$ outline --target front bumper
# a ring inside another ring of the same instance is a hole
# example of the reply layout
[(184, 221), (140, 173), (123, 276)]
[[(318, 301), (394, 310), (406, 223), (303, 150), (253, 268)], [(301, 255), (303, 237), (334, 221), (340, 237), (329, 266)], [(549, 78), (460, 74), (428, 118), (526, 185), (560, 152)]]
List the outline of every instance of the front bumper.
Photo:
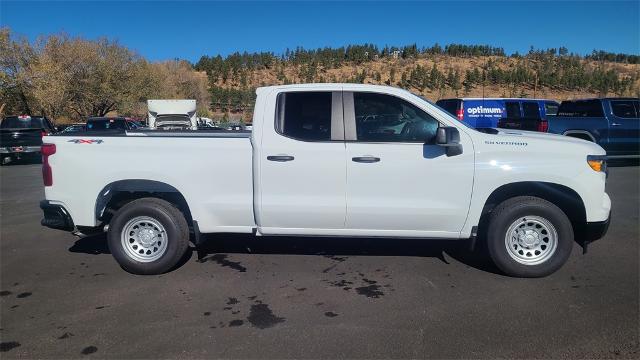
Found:
[(37, 153), (41, 152), (41, 146), (17, 146), (13, 147), (4, 147), (0, 148), (0, 153), (5, 154), (11, 154), (32, 153)]
[(73, 231), (75, 228), (73, 221), (69, 213), (62, 205), (54, 204), (47, 200), (42, 200), (40, 203), (40, 207), (43, 211), (44, 217), (41, 221), (41, 225), (54, 229), (70, 231)]
[(586, 241), (590, 243), (591, 242), (598, 240), (605, 236), (608, 230), (610, 224), (611, 216), (611, 212), (605, 221), (595, 222), (586, 222)]

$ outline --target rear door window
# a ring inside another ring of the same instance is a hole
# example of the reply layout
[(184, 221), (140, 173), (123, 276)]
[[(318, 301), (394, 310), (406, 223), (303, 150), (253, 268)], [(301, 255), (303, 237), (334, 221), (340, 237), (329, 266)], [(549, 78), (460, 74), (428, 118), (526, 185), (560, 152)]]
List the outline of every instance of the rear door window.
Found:
[(629, 100), (612, 100), (611, 105), (612, 111), (614, 115), (623, 118), (637, 118), (638, 116), (637, 110), (639, 101)]
[(323, 92), (294, 92), (282, 93), (278, 95), (277, 106), (277, 111), (276, 131), (280, 134), (295, 139), (305, 141), (331, 141), (331, 133), (332, 99), (332, 92), (327, 91)]
[(540, 111), (539, 106), (537, 102), (523, 102), (522, 104), (523, 116), (524, 118), (531, 119), (540, 119)]
[(516, 119), (521, 118), (520, 106), (519, 102), (515, 101), (507, 101), (506, 103), (505, 101), (506, 112), (506, 116), (507, 118)]

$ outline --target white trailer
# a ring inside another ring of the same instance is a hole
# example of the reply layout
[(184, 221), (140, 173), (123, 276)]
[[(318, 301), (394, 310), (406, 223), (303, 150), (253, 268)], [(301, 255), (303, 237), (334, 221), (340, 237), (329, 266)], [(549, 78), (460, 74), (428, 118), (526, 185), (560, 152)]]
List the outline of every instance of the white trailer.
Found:
[(148, 126), (152, 129), (188, 129), (197, 130), (196, 100), (187, 99), (183, 100), (172, 100), (174, 99), (160, 100), (147, 100), (148, 108)]

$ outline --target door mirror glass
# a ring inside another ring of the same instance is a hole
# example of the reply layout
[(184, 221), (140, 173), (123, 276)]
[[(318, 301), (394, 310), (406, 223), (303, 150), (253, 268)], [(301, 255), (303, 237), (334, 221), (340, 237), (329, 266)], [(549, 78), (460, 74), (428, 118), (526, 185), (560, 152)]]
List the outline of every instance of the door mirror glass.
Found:
[(453, 156), (458, 155), (462, 153), (462, 146), (460, 143), (460, 135), (458, 129), (454, 127), (438, 127), (436, 135), (436, 145), (442, 146), (446, 148), (446, 156)]
[(436, 142), (437, 145), (446, 146), (450, 146), (455, 144), (459, 144), (460, 137), (459, 132), (456, 127), (440, 127), (437, 129)]

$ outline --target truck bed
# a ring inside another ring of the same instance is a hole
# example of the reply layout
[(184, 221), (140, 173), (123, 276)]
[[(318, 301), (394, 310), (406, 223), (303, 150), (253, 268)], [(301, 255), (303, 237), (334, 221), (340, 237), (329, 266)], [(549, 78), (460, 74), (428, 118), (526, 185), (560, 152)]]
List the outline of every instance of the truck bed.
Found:
[(202, 232), (250, 232), (254, 225), (253, 216), (252, 146), (249, 132), (211, 131), (159, 131), (138, 130), (134, 131), (100, 131), (50, 136), (43, 138), (43, 143), (56, 144), (56, 153), (48, 158), (52, 168), (53, 186), (45, 188), (47, 199), (55, 199), (69, 209), (76, 226), (97, 226), (96, 215), (97, 194), (104, 195), (109, 185), (117, 181), (142, 179), (162, 183), (177, 189), (191, 206), (190, 210)]

